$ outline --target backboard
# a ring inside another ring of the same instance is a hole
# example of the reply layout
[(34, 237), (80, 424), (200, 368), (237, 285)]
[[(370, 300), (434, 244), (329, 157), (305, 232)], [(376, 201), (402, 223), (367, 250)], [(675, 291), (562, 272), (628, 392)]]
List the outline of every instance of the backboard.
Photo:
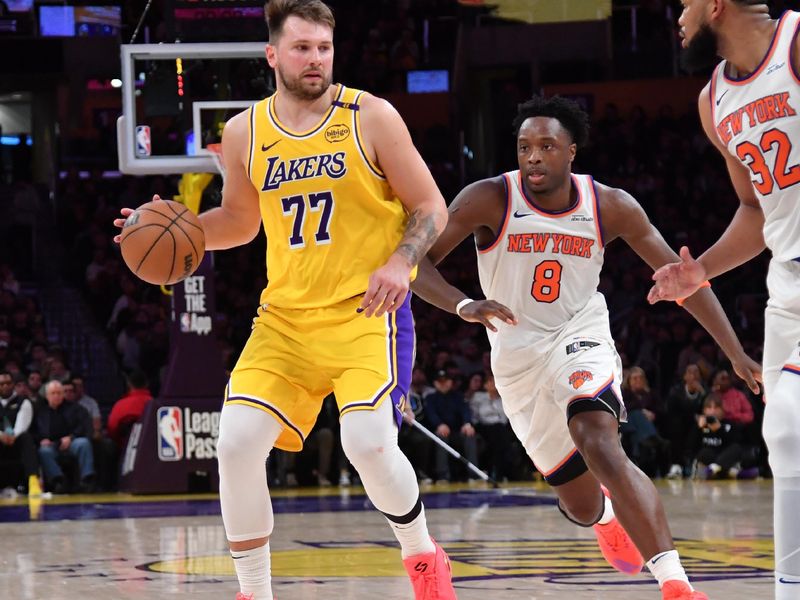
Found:
[(218, 172), (207, 145), (220, 142), (223, 124), (233, 116), (272, 93), (274, 87), (272, 75), (265, 58), (265, 42), (246, 43), (138, 44), (121, 46), (123, 113), (117, 123), (119, 168), (121, 172), (134, 175)]

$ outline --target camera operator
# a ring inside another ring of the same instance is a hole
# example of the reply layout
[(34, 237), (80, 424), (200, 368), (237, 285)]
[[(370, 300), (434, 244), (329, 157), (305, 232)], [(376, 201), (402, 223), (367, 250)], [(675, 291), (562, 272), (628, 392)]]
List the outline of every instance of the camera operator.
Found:
[(743, 454), (743, 449), (740, 443), (741, 439), (741, 432), (738, 426), (725, 419), (722, 402), (715, 394), (711, 394), (704, 400), (702, 414), (697, 416), (697, 425), (691, 435), (689, 446), (692, 453), (691, 457), (696, 461), (695, 473), (697, 477), (704, 479), (720, 479), (728, 477), (736, 478), (741, 470), (741, 461)]

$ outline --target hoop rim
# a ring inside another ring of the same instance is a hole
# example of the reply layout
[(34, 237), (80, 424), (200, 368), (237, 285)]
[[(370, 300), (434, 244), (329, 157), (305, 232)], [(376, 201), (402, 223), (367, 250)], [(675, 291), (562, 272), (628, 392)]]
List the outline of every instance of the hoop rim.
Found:
[(223, 160), (222, 142), (210, 143), (204, 149), (211, 157), (217, 169), (223, 178), (225, 177), (225, 166)]

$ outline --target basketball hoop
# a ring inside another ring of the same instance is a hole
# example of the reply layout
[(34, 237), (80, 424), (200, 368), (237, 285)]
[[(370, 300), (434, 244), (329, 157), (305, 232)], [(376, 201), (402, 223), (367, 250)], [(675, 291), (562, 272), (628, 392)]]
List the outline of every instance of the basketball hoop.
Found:
[(222, 143), (213, 143), (207, 145), (206, 148), (212, 159), (217, 169), (221, 175), (223, 179), (223, 184), (225, 177), (225, 168), (223, 158)]

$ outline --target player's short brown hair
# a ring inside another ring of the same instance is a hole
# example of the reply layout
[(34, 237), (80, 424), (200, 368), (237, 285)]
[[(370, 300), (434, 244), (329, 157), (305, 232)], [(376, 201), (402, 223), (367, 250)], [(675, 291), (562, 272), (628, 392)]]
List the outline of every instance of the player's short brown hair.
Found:
[(266, 20), (269, 32), (269, 41), (275, 42), (282, 32), (284, 24), (287, 18), (293, 15), (310, 22), (327, 25), (333, 30), (335, 26), (335, 19), (331, 8), (320, 0), (268, 0), (264, 7)]

